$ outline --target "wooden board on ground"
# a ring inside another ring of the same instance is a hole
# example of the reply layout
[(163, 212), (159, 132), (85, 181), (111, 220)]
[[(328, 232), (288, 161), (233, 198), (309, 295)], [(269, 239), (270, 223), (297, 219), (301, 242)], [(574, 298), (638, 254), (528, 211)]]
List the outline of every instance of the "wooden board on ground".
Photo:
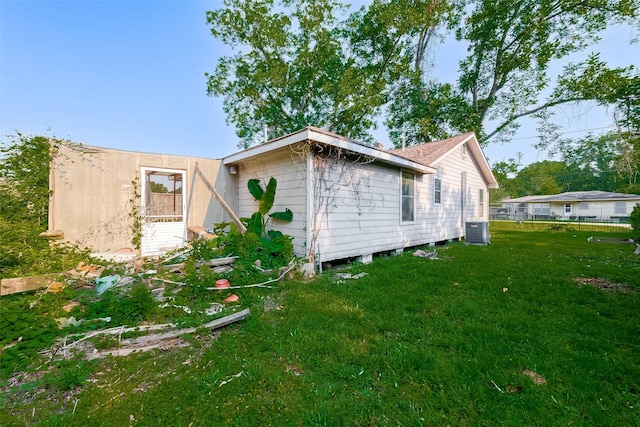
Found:
[(46, 275), (41, 275), (25, 277), (2, 279), (0, 282), (0, 294), (1, 296), (34, 290), (46, 287), (59, 275), (57, 274), (44, 274)]

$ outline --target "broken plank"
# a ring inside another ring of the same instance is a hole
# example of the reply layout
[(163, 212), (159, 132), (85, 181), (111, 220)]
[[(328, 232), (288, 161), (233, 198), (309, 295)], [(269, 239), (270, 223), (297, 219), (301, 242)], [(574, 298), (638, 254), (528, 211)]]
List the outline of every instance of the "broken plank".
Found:
[(34, 290), (46, 287), (56, 278), (60, 275), (58, 274), (47, 274), (43, 275), (2, 279), (0, 282), (0, 295), (7, 295)]
[(244, 319), (250, 315), (250, 310), (248, 308), (238, 312), (209, 322), (199, 326), (175, 330), (164, 333), (142, 336), (134, 339), (124, 347), (119, 349), (108, 350), (98, 353), (89, 354), (88, 356), (90, 359), (103, 357), (109, 355), (118, 356), (127, 355), (136, 352), (146, 351), (161, 347), (160, 341), (178, 338), (182, 335), (193, 333), (198, 329), (202, 328), (206, 328), (211, 330), (215, 330)]
[(137, 344), (175, 338), (185, 334), (193, 333), (200, 328), (205, 328), (213, 330), (220, 328), (244, 319), (249, 316), (250, 311), (248, 308), (241, 311), (209, 322), (199, 326), (198, 328), (194, 327), (187, 328), (170, 331), (165, 333), (145, 336), (140, 337), (135, 340)]

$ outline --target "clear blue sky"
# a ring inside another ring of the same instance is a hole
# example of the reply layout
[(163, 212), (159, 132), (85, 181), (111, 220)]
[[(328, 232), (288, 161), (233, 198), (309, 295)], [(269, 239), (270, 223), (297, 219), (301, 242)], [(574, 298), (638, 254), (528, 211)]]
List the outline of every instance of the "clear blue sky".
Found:
[[(205, 73), (214, 70), (217, 58), (232, 52), (211, 36), (204, 12), (224, 6), (220, 0), (145, 1), (141, 0), (67, 1), (0, 0), (0, 135), (12, 134), (16, 130), (26, 134), (54, 136), (90, 145), (139, 151), (221, 158), (238, 150), (234, 128), (226, 124), (221, 101), (207, 96)], [(522, 152), (524, 164), (546, 158), (530, 146), (535, 142), (535, 126), (525, 124), (513, 143), (502, 146), (494, 144), (484, 150), (492, 163)], [(627, 46), (630, 30), (624, 28), (610, 34), (597, 48), (617, 65), (640, 64), (639, 45)], [(602, 110), (566, 108), (560, 115), (567, 131), (597, 128), (608, 124)], [(458, 59), (451, 54), (460, 49), (440, 47), (435, 50), (439, 75), (453, 75)], [(383, 129), (374, 133), (386, 146), (390, 145)], [(358, 6), (367, 2), (357, 1)]]

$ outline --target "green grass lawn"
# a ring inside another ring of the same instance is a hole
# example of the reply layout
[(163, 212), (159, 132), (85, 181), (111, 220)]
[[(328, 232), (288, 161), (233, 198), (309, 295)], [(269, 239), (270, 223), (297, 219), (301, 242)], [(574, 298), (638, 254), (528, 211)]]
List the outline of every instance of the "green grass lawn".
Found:
[[(332, 426), (378, 425), (427, 426), (534, 426), (627, 426), (640, 425), (640, 256), (633, 254), (634, 246), (586, 241), (593, 233), (577, 231), (534, 231), (491, 227), (492, 243), (488, 247), (456, 243), (437, 247), (438, 260), (415, 257), (409, 252), (399, 256), (376, 258), (371, 265), (351, 265), (347, 271), (369, 273), (360, 279), (336, 281), (333, 270), (311, 282), (285, 282), (272, 289), (252, 289), (239, 293), (242, 302), (253, 310), (250, 317), (215, 334), (206, 331), (189, 338), (191, 347), (62, 366), (52, 380), (43, 379), (0, 393), (0, 425), (91, 426), (327, 425)], [(270, 297), (280, 309), (264, 310), (265, 297)], [(607, 237), (629, 237), (624, 234), (607, 234)]]

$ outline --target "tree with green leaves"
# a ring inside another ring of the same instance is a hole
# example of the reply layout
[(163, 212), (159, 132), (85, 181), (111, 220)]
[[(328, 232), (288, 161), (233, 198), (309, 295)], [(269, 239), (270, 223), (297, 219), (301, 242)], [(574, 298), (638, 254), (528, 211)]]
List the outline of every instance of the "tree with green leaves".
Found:
[(51, 150), (55, 148), (55, 143), (52, 139), (40, 136), (33, 137), (18, 133), (9, 141), (4, 143), (0, 149), (0, 191), (3, 195), (0, 199), (0, 217), (6, 220), (29, 220), (37, 230), (42, 231), (46, 230), (49, 198), (49, 175), (51, 156)]
[(49, 241), (40, 237), (40, 233), (47, 230), (48, 223), (49, 189), (49, 176), (51, 157), (60, 142), (55, 139), (41, 136), (33, 136), (18, 133), (0, 144), (0, 217), (0, 277), (16, 277), (28, 275), (64, 271), (76, 265), (80, 259), (84, 259), (85, 255), (66, 245), (50, 245)]
[(363, 72), (365, 67), (349, 55), (349, 50), (345, 44), (344, 29), (336, 18), (345, 7), (339, 3), (330, 0), (310, 1), (241, 0), (237, 1), (225, 0), (225, 8), (207, 12), (207, 19), (213, 35), (224, 43), (239, 50), (235, 55), (220, 58), (214, 72), (206, 75), (208, 80), (208, 94), (222, 97), (227, 120), (235, 125), (241, 148), (249, 146), (262, 138), (264, 125), (275, 135), (280, 136), (310, 125), (317, 126), (354, 138), (369, 139), (368, 131), (375, 126), (375, 119), (384, 100), (384, 80)]
[[(492, 139), (507, 140), (519, 126), (519, 118), (532, 117), (548, 122), (555, 106), (584, 101), (594, 101), (608, 106), (624, 98), (627, 85), (634, 77), (634, 67), (610, 69), (594, 54), (581, 63), (567, 65), (553, 86), (548, 70), (557, 60), (564, 60), (572, 54), (583, 51), (599, 39), (602, 32), (613, 24), (631, 22), (636, 19), (640, 3), (636, 0), (470, 0), (459, 4), (461, 17), (455, 26), (456, 39), (467, 46), (468, 54), (461, 62), (455, 83), (434, 82), (425, 71), (405, 77), (396, 95), (392, 99), (387, 122), (392, 134), (400, 131), (414, 135), (418, 142), (466, 131), (474, 131), (485, 141)], [(544, 91), (550, 89), (552, 93), (545, 99), (540, 98)]]
[[(226, 0), (225, 7), (208, 13), (207, 18), (214, 36), (238, 51), (235, 55), (221, 58), (214, 72), (208, 75), (208, 94), (222, 97), (228, 122), (235, 125), (243, 147), (261, 137), (264, 124), (279, 136), (311, 124), (351, 137), (365, 140), (384, 112), (391, 140), (398, 146), (403, 135), (410, 144), (443, 138), (460, 132), (475, 131), (483, 141), (506, 139), (515, 131), (522, 117), (537, 117), (550, 135), (555, 127), (549, 124), (555, 106), (592, 100), (602, 105), (623, 105), (638, 77), (633, 67), (609, 69), (595, 53), (581, 63), (566, 65), (555, 83), (551, 83), (550, 67), (573, 54), (586, 51), (608, 27), (620, 23), (637, 23), (640, 0), (461, 0), (450, 2), (439, 0), (375, 0), (347, 16), (347, 6), (332, 0), (305, 0), (300, 2), (267, 0), (233, 2)], [(426, 53), (432, 44), (453, 33), (458, 41), (467, 47), (468, 55), (461, 61), (457, 75), (447, 83), (434, 79)]]

